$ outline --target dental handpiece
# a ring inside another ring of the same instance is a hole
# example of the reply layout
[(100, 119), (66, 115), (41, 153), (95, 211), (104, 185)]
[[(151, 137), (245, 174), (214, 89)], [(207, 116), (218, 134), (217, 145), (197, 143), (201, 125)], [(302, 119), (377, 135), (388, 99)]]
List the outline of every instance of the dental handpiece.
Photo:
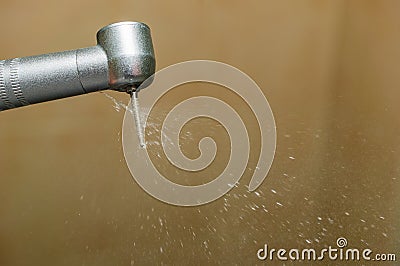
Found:
[(137, 124), (140, 120), (138, 115), (139, 109), (136, 88), (155, 73), (155, 59), (150, 30), (147, 25), (137, 22), (120, 22), (106, 26), (97, 32), (97, 46), (74, 50), (0, 61), (0, 111), (82, 94), (109, 89), (126, 92), (132, 96), (131, 105), (137, 109), (132, 112), (137, 115), (135, 119), (138, 130), (139, 138), (143, 140), (141, 125)]

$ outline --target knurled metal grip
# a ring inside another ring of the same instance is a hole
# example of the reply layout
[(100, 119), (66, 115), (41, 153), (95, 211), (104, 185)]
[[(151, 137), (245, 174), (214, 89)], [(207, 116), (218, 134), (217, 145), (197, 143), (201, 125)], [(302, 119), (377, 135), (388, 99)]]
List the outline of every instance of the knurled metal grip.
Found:
[(0, 110), (4, 110), (47, 101), (108, 89), (112, 89), (120, 91), (127, 91), (129, 87), (137, 87), (155, 72), (155, 60), (150, 31), (146, 24), (135, 22), (121, 22), (106, 26), (97, 33), (97, 45), (92, 47), (56, 53), (0, 61)]

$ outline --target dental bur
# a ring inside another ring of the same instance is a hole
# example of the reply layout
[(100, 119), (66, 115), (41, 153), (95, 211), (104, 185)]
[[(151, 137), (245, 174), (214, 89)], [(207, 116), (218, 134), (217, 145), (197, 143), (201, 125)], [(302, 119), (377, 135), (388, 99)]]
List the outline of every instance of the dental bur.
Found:
[(133, 118), (135, 122), (136, 126), (137, 133), (139, 140), (139, 144), (141, 148), (145, 148), (146, 147), (142, 125), (140, 117), (140, 110), (138, 96), (138, 91), (133, 91), (131, 94), (131, 105)]
[(0, 111), (87, 93), (109, 89), (129, 93), (131, 97), (132, 112), (134, 117), (141, 147), (145, 146), (142, 126), (140, 122), (138, 97), (138, 92), (134, 89), (139, 87), (143, 82), (155, 73), (155, 59), (150, 30), (147, 25), (137, 22), (119, 22), (107, 26), (97, 31), (97, 46), (68, 51), (0, 61)]

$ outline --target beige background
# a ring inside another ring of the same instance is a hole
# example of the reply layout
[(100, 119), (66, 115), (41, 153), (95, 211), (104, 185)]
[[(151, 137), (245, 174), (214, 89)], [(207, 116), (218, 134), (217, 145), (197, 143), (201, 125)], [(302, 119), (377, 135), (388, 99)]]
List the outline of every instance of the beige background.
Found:
[[(245, 191), (249, 175), (226, 197), (203, 207), (179, 208), (157, 201), (141, 190), (131, 177), (124, 160), (121, 143), (121, 127), (124, 111), (117, 112), (105, 94), (98, 93), (36, 105), (0, 113), (0, 265), (45, 265), (218, 264), (257, 264), (256, 251), (266, 243), (273, 248), (322, 248), (334, 244), (339, 236), (347, 237), (350, 247), (370, 248), (377, 252), (399, 253), (400, 244), (399, 179), (400, 126), (399, 119), (400, 1), (213, 1), (209, 0), (185, 1), (76, 1), (4, 1), (0, 1), (0, 59), (52, 52), (94, 45), (96, 30), (112, 22), (127, 20), (143, 21), (151, 27), (157, 59), (157, 70), (178, 62), (193, 59), (212, 59), (230, 64), (249, 74), (262, 88), (274, 112), (278, 134), (277, 153), (270, 174), (258, 191), (261, 196)], [(207, 84), (187, 86), (186, 91), (207, 90)], [(123, 102), (129, 101), (126, 95), (110, 92), (112, 96)], [(221, 148), (221, 165), (216, 165), (216, 172), (223, 168), (225, 149)], [(196, 143), (192, 141), (188, 148), (189, 155)], [(217, 128), (209, 121), (209, 128)]]

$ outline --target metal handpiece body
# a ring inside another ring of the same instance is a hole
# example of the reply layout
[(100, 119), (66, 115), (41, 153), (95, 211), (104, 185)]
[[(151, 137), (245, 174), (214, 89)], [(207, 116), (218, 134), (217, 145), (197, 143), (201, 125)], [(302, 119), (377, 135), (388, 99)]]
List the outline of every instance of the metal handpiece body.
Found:
[(82, 94), (101, 90), (110, 89), (129, 92), (155, 73), (155, 57), (149, 27), (143, 23), (133, 22), (120, 22), (106, 26), (97, 32), (97, 45), (92, 47), (56, 53), (0, 61), (0, 111), (18, 107)]

